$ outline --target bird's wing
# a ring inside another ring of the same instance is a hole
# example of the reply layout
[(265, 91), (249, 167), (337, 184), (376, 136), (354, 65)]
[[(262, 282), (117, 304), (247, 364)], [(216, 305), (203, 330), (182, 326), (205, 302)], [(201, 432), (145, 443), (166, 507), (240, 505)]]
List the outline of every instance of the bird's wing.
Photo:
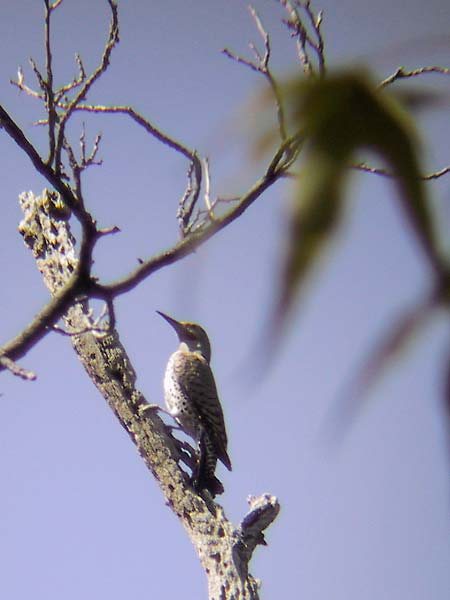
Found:
[(211, 368), (205, 358), (198, 354), (193, 352), (187, 352), (183, 354), (183, 368), (178, 371), (179, 384), (184, 392), (194, 405), (213, 443), (216, 448), (217, 456), (228, 469), (231, 470), (231, 462), (227, 453), (227, 437), (223, 413), (220, 403), (214, 378)]

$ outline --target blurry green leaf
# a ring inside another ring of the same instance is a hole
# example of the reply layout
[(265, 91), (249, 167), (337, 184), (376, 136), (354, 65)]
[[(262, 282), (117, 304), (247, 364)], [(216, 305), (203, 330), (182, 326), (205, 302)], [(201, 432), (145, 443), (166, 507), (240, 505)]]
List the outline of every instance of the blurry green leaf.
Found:
[(328, 420), (332, 428), (331, 432), (334, 438), (340, 437), (353, 423), (363, 407), (362, 398), (366, 397), (373, 387), (392, 364), (416, 339), (436, 310), (439, 306), (439, 298), (433, 293), (408, 311), (404, 311), (383, 333), (378, 341), (371, 348), (354, 375), (342, 391)]
[(306, 141), (307, 149), (293, 204), (289, 233), (289, 244), (278, 309), (278, 317), (283, 318), (301, 284), (338, 225), (344, 202), (344, 185), (350, 173), (348, 167), (360, 149), (374, 151), (384, 160), (395, 177), (394, 181), (398, 189), (400, 201), (408, 221), (413, 228), (430, 262), (437, 271), (442, 272), (444, 268), (439, 253), (419, 167), (418, 144), (411, 119), (396, 99), (385, 90), (379, 90), (365, 73), (352, 71), (335, 74), (322, 79), (297, 79), (286, 86), (284, 99), (295, 128)]
[(395, 99), (404, 107), (409, 111), (416, 114), (420, 111), (439, 108), (448, 104), (448, 98), (440, 91), (433, 89), (420, 89), (416, 87), (400, 90), (401, 89), (396, 89), (390, 92)]

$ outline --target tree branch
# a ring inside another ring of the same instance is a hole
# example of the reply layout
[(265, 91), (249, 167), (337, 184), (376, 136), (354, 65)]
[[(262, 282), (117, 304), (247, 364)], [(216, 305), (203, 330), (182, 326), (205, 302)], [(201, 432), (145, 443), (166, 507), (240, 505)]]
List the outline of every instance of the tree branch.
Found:
[(271, 89), (275, 101), (280, 138), (284, 142), (288, 137), (285, 114), (282, 97), (277, 83), (273, 75), (269, 65), (271, 54), (270, 38), (259, 17), (255, 9), (251, 6), (248, 7), (257, 29), (263, 40), (264, 46), (264, 55), (261, 54), (253, 43), (248, 44), (255, 54), (255, 62), (237, 55), (227, 48), (222, 49), (224, 55), (233, 60), (248, 67), (254, 71), (261, 73), (267, 80)]
[[(305, 74), (311, 76), (324, 76), (326, 72), (325, 53), (325, 47), (321, 29), (323, 17), (323, 12), (319, 11), (316, 15), (311, 7), (311, 0), (277, 0), (284, 8), (288, 15), (288, 19), (283, 21), (290, 31), (292, 36), (296, 39), (298, 58), (302, 65)], [(310, 55), (310, 49), (315, 56), (315, 62)], [(310, 25), (306, 25), (303, 15), (305, 16)]]
[(16, 143), (27, 155), (30, 159), (37, 172), (41, 174), (60, 195), (67, 206), (75, 215), (84, 229), (95, 230), (95, 223), (92, 217), (80, 204), (78, 199), (68, 185), (65, 184), (60, 175), (56, 174), (52, 167), (44, 162), (37, 151), (18, 126), (9, 115), (4, 108), (0, 105), (0, 125)]
[[(53, 169), (42, 160), (34, 147), (4, 109), (0, 105), (0, 124), (10, 136), (29, 157), (35, 167), (59, 193), (64, 201), (63, 205), (56, 196), (48, 193), (46, 198), (53, 206), (53, 210), (62, 218), (68, 218), (67, 209), (63, 206), (70, 208), (81, 223), (83, 235), (80, 247), (80, 258), (77, 271), (73, 273), (73, 281), (47, 305), (20, 334), (0, 349), (0, 354), (15, 360), (25, 355), (38, 341), (44, 337), (78, 295), (83, 294), (104, 299), (110, 305), (110, 319), (114, 313), (112, 302), (113, 298), (134, 288), (153, 272), (176, 261), (193, 252), (216, 233), (234, 221), (269, 187), (281, 177), (294, 158), (297, 141), (293, 138), (282, 143), (270, 162), (265, 174), (254, 184), (250, 190), (235, 201), (232, 208), (212, 221), (210, 210), (205, 219), (196, 226), (195, 231), (191, 231), (189, 220), (200, 192), (202, 173), (201, 161), (197, 154), (161, 131), (130, 107), (104, 107), (85, 105), (78, 105), (75, 109), (97, 112), (126, 114), (152, 135), (166, 145), (181, 153), (192, 161), (195, 185), (193, 189), (189, 209), (184, 216), (183, 239), (171, 248), (147, 261), (143, 261), (137, 269), (115, 283), (105, 285), (91, 279), (90, 272), (93, 250), (96, 242), (103, 232), (97, 228), (95, 221), (78, 197), (81, 193), (80, 184), (76, 166), (72, 164), (75, 183), (78, 193), (74, 193), (71, 189)], [(88, 159), (95, 157), (95, 144), (94, 151)]]
[[(362, 163), (353, 166), (354, 169), (385, 177), (392, 178), (396, 177), (395, 174), (391, 173), (385, 169), (371, 166), (364, 163)], [(427, 181), (437, 179), (449, 173), (450, 173), (450, 165), (436, 171), (424, 175), (419, 179)]]
[[(158, 482), (167, 503), (187, 532), (197, 552), (208, 579), (210, 600), (258, 600), (258, 585), (248, 571), (248, 565), (256, 545), (265, 543), (263, 532), (275, 519), (280, 508), (277, 499), (267, 494), (250, 500), (251, 511), (236, 528), (227, 518), (222, 507), (213, 500), (207, 491), (201, 497), (195, 492), (186, 473), (181, 467), (182, 456), (175, 439), (135, 385), (136, 375), (116, 330), (100, 333), (89, 329), (96, 326), (89, 312), (88, 302), (84, 300), (77, 302), (70, 307), (64, 318), (74, 349), (92, 381), (100, 391), (137, 448), (139, 453)], [(34, 255), (45, 282), (51, 293), (57, 295), (72, 280), (72, 273), (78, 269), (73, 240), (67, 221), (55, 219), (49, 211), (45, 193), (42, 197), (29, 196), (28, 204), (22, 204), (26, 216), (21, 226), (27, 243)]]
[(111, 11), (111, 20), (108, 38), (99, 65), (95, 70), (84, 82), (81, 88), (69, 103), (64, 113), (60, 118), (58, 128), (58, 132), (55, 151), (55, 156), (54, 163), (56, 172), (59, 173), (61, 162), (61, 153), (63, 146), (65, 131), (65, 126), (73, 112), (81, 101), (83, 101), (93, 85), (101, 76), (106, 70), (109, 64), (112, 51), (118, 42), (119, 38), (118, 5), (116, 0), (106, 0), (110, 7)]
[(393, 83), (398, 80), (420, 76), (424, 74), (439, 74), (450, 75), (450, 68), (441, 67), (437, 66), (427, 66), (419, 68), (412, 70), (407, 70), (403, 67), (399, 67), (395, 72), (386, 78), (379, 84), (379, 88), (383, 88)]
[(9, 358), (5, 356), (0, 356), (0, 365), (4, 368), (8, 370), (14, 375), (19, 377), (25, 380), (31, 381), (36, 379), (36, 375), (31, 371), (25, 369), (21, 367), (16, 363)]
[(131, 290), (151, 274), (158, 270), (175, 262), (192, 253), (219, 231), (223, 229), (235, 220), (256, 201), (258, 197), (281, 176), (279, 172), (267, 173), (257, 181), (247, 193), (242, 196), (232, 208), (221, 217), (217, 217), (207, 226), (189, 234), (172, 247), (142, 263), (133, 272), (121, 279), (109, 285), (105, 285), (98, 283), (93, 285), (92, 295), (102, 298), (107, 297), (115, 297)]

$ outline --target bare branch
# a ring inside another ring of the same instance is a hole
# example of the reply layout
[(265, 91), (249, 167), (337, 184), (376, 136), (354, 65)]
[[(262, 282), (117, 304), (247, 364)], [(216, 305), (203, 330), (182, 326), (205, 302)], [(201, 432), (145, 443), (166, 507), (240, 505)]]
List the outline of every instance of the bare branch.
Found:
[(60, 118), (55, 153), (55, 171), (59, 173), (61, 162), (61, 151), (63, 147), (63, 143), (65, 131), (65, 126), (70, 117), (79, 104), (83, 101), (93, 85), (108, 68), (112, 51), (119, 40), (118, 8), (116, 0), (107, 0), (111, 10), (111, 20), (109, 34), (99, 66), (95, 70), (84, 82), (81, 88), (73, 99), (69, 103), (64, 113)]
[(0, 106), (0, 125), (23, 151), (27, 154), (36, 170), (39, 173), (58, 191), (66, 204), (73, 212), (85, 229), (95, 229), (95, 224), (90, 214), (80, 206), (78, 199), (71, 190), (53, 170), (53, 169), (42, 160), (38, 152), (25, 136), (21, 129), (17, 125), (2, 106)]
[(0, 349), (0, 357), (15, 360), (22, 357), (48, 333), (49, 329), (64, 313), (73, 301), (75, 293), (79, 286), (79, 280), (77, 276), (74, 276), (67, 284), (34, 318), (29, 325), (24, 328), (17, 336), (5, 344)]
[(86, 153), (85, 134), (84, 123), (82, 132), (80, 136), (81, 156), (81, 166), (83, 170), (92, 165), (101, 166), (102, 160), (96, 161), (96, 156), (98, 152), (100, 143), (102, 138), (102, 134), (97, 134), (97, 135), (94, 141), (92, 149), (88, 156)]
[(35, 62), (34, 59), (30, 58), (29, 61), (31, 67), (35, 75), (38, 82), (38, 84), (43, 93), (44, 99), (45, 97), (46, 91), (46, 87), (45, 80)]
[(251, 69), (256, 72), (261, 72), (260, 67), (251, 61), (233, 53), (232, 51), (225, 47), (222, 51), (223, 55), (224, 54), (229, 58), (236, 61), (237, 62), (249, 67)]
[(82, 60), (79, 54), (75, 54), (75, 60), (77, 64), (79, 70), (78, 75), (74, 77), (72, 81), (58, 89), (54, 91), (55, 102), (58, 103), (71, 91), (75, 89), (81, 85), (86, 79), (86, 75), (82, 61)]
[(267, 545), (263, 532), (276, 518), (280, 510), (280, 506), (277, 498), (269, 494), (265, 494), (259, 497), (249, 496), (247, 500), (250, 506), (250, 511), (242, 521), (239, 528), (241, 539), (233, 548), (233, 555), (234, 561), (242, 579), (248, 578), (248, 564), (257, 545)]
[[(80, 104), (74, 108), (74, 110), (98, 114), (123, 114), (128, 116), (160, 142), (186, 157), (190, 160), (190, 166), (188, 172), (188, 181), (186, 189), (180, 201), (177, 213), (177, 218), (182, 236), (185, 236), (190, 230), (190, 221), (201, 190), (202, 178), (202, 166), (197, 152), (188, 148), (172, 137), (165, 133), (140, 114), (130, 106), (109, 106)], [(60, 103), (61, 108), (66, 105)]]
[(263, 40), (265, 52), (263, 57), (252, 42), (249, 45), (255, 55), (257, 63), (237, 55), (227, 48), (222, 49), (222, 53), (229, 58), (248, 67), (254, 71), (260, 73), (266, 78), (268, 82), (275, 100), (280, 138), (284, 142), (287, 138), (287, 133), (283, 103), (281, 94), (277, 83), (270, 69), (269, 64), (271, 53), (270, 38), (261, 21), (255, 9), (249, 5), (249, 11), (255, 23), (257, 29)]
[(41, 100), (45, 100), (45, 94), (42, 92), (38, 92), (34, 90), (27, 85), (26, 86), (22, 68), (19, 65), (18, 72), (17, 81), (11, 79), (10, 84), (16, 87), (21, 91), (25, 92), (28, 95), (37, 99)]
[(176, 216), (182, 237), (186, 236), (192, 228), (192, 224), (191, 220), (194, 209), (200, 193), (202, 177), (202, 169), (200, 159), (199, 161), (198, 156), (196, 161), (191, 161), (188, 170), (187, 176), (188, 180), (185, 192), (180, 200)]
[(58, 120), (58, 116), (56, 111), (53, 87), (53, 76), (50, 27), (51, 25), (51, 12), (57, 7), (54, 5), (50, 6), (49, 0), (44, 0), (45, 8), (45, 43), (46, 65), (46, 80), (43, 82), (44, 88), (46, 107), (48, 118), (49, 152), (47, 164), (52, 165), (54, 160), (55, 152), (56, 128)]
[[(75, 194), (63, 181), (60, 159), (55, 157), (55, 171), (41, 159), (34, 148), (6, 112), (0, 106), (0, 122), (8, 133), (29, 156), (37, 170), (44, 175), (51, 184), (60, 194), (68, 208), (72, 209), (82, 225), (83, 236), (80, 252), (80, 272), (74, 275), (73, 287), (64, 294), (57, 305), (50, 303), (24, 332), (25, 338), (16, 339), (5, 346), (4, 351), (11, 351), (18, 355), (28, 349), (46, 333), (48, 327), (57, 321), (72, 299), (78, 294), (101, 298), (107, 302), (112, 325), (114, 321), (113, 297), (136, 285), (153, 271), (185, 256), (240, 215), (264, 190), (281, 176), (293, 155), (290, 139), (284, 142), (269, 166), (266, 175), (221, 218), (212, 222), (212, 210), (219, 200), (211, 202), (210, 197), (208, 164), (204, 166), (207, 178), (205, 194), (207, 209), (201, 221), (196, 220), (196, 230), (192, 232), (191, 216), (201, 190), (202, 164), (196, 153), (164, 133), (130, 107), (124, 106), (107, 107), (82, 104), (80, 102), (94, 81), (107, 67), (110, 53), (118, 38), (116, 2), (108, 0), (113, 12), (110, 34), (101, 65), (85, 83), (74, 100), (68, 103), (59, 98), (53, 106), (64, 110), (64, 116), (58, 127), (58, 137), (67, 153), (75, 184)], [(83, 206), (81, 186), (81, 172), (87, 166), (94, 163), (101, 136), (96, 138), (92, 152), (87, 157), (84, 132), (81, 136), (81, 162), (76, 159), (73, 149), (62, 134), (65, 123), (73, 112), (78, 110), (96, 113), (121, 113), (129, 116), (158, 140), (187, 157), (191, 162), (188, 187), (181, 203), (185, 239), (165, 253), (148, 261), (142, 261), (137, 271), (115, 284), (104, 286), (90, 278), (91, 255), (95, 242), (103, 232), (97, 230), (95, 222)], [(270, 55), (269, 39), (256, 13), (251, 9), (252, 16), (260, 33), (264, 37), (265, 55), (261, 59), (261, 67), (269, 78), (268, 62)], [(51, 65), (50, 36), (48, 27), (46, 35), (47, 63), (47, 79), (51, 80)], [(41, 75), (36, 65), (31, 63), (44, 94), (48, 89), (48, 84)], [(83, 79), (85, 72), (79, 59), (80, 71), (79, 80)], [(23, 85), (23, 78), (19, 72), (18, 85)], [(48, 14), (52, 10), (47, 1)], [(60, 89), (70, 89), (70, 85)], [(273, 88), (276, 92), (274, 81)]]
[[(321, 30), (323, 15), (323, 11), (320, 11), (316, 16), (311, 6), (310, 0), (277, 0), (285, 9), (288, 14), (288, 19), (283, 21), (291, 32), (292, 37), (296, 38), (297, 50), (298, 57), (303, 67), (304, 73), (308, 75), (316, 75), (316, 69), (319, 76), (325, 75), (326, 70), (324, 48), (324, 41)], [(310, 56), (310, 49), (315, 54), (317, 65), (315, 65), (313, 60)], [(309, 23), (309, 28), (305, 23), (301, 15), (304, 14)]]
[[(392, 173), (391, 173), (385, 169), (371, 166), (364, 163), (360, 163), (360, 164), (352, 166), (352, 168), (358, 170), (390, 178), (394, 178), (396, 176)], [(424, 175), (419, 179), (424, 180), (432, 180), (437, 179), (449, 173), (450, 173), (450, 165), (437, 171)]]
[[(173, 138), (163, 132), (131, 107), (129, 106), (110, 106), (79, 104), (72, 110), (103, 114), (125, 114), (129, 116), (160, 142), (180, 153), (190, 160), (194, 162), (199, 160), (195, 152), (191, 150)], [(60, 106), (64, 106), (60, 102)]]
[(203, 161), (203, 168), (205, 176), (205, 184), (204, 199), (206, 208), (208, 212), (208, 215), (211, 220), (215, 220), (214, 214), (212, 210), (210, 195), (210, 175), (209, 162), (206, 157)]
[[(288, 140), (280, 146), (269, 166), (265, 175), (245, 194), (236, 203), (228, 212), (208, 225), (191, 233), (170, 249), (139, 265), (137, 269), (126, 277), (111, 285), (103, 285), (90, 279), (91, 258), (94, 245), (100, 234), (92, 217), (85, 209), (81, 201), (81, 189), (76, 196), (72, 191), (50, 167), (44, 163), (34, 148), (4, 109), (0, 105), (0, 123), (17, 144), (25, 151), (32, 161), (37, 171), (44, 175), (51, 184), (61, 195), (67, 207), (72, 210), (82, 224), (83, 236), (80, 249), (79, 272), (74, 273), (71, 285), (48, 304), (22, 333), (3, 347), (2, 353), (13, 359), (22, 356), (48, 332), (48, 328), (58, 320), (77, 295), (82, 294), (104, 299), (109, 305), (111, 323), (114, 322), (113, 298), (133, 288), (155, 271), (180, 259), (192, 252), (216, 233), (238, 218), (260, 195), (277, 180), (288, 167), (295, 153), (292, 140)], [(186, 156), (192, 158), (197, 171), (196, 180), (200, 181), (201, 163), (195, 152), (189, 150), (157, 129), (132, 109), (128, 107), (83, 107), (92, 112), (121, 112), (127, 114), (157, 138)], [(77, 173), (75, 156), (71, 156), (72, 165)], [(69, 154), (73, 153), (68, 143), (66, 147)], [(198, 187), (194, 194), (198, 197)]]
[(191, 232), (171, 248), (141, 263), (134, 271), (122, 279), (112, 284), (106, 285), (93, 282), (90, 294), (94, 297), (116, 297), (134, 288), (151, 274), (158, 270), (175, 262), (192, 253), (215, 234), (233, 222), (249, 208), (261, 195), (267, 189), (282, 176), (284, 169), (289, 167), (290, 162), (280, 167), (278, 165), (285, 151), (284, 147), (277, 152), (276, 160), (272, 160), (266, 172), (250, 189), (247, 193), (240, 197), (234, 206), (222, 216), (218, 217), (207, 226)]
[(12, 360), (6, 356), (0, 354), (0, 370), (5, 368), (10, 371), (13, 375), (17, 376), (25, 380), (31, 381), (36, 379), (36, 374), (19, 366)]
[[(55, 104), (59, 103), (67, 94), (67, 93), (80, 86), (86, 78), (84, 68), (81, 57), (76, 53), (75, 58), (79, 71), (78, 75), (69, 83), (54, 91), (53, 94)], [(46, 97), (45, 91), (38, 92), (25, 84), (25, 80), (22, 68), (19, 66), (18, 70), (17, 81), (11, 79), (10, 84), (25, 92), (30, 96), (45, 101)], [(34, 61), (30, 58), (30, 62), (35, 73), (38, 79), (38, 83), (41, 90), (45, 88), (45, 83)], [(39, 121), (38, 124), (48, 124), (48, 118)], [(67, 99), (66, 101), (66, 106), (68, 106)]]
[(64, 137), (63, 143), (63, 147), (68, 157), (69, 163), (70, 168), (72, 172), (73, 183), (77, 199), (82, 200), (81, 176), (82, 167), (79, 165), (74, 153), (73, 149), (66, 139)]
[[(84, 293), (87, 283), (83, 273), (83, 266), (77, 261), (76, 266), (71, 269), (71, 278), (55, 292), (52, 299), (17, 336), (5, 344), (0, 349), (0, 356), (15, 360), (23, 356), (49, 332), (49, 328), (59, 320), (77, 296)], [(63, 205), (61, 209), (52, 201), (52, 196), (46, 189), (42, 197), (47, 213), (52, 214), (55, 225), (53, 231), (57, 231), (67, 219)], [(24, 220), (18, 228), (26, 241), (36, 223)], [(25, 213), (33, 198), (32, 194), (23, 193), (20, 198), (21, 206)], [(39, 251), (44, 252), (44, 246), (42, 241)], [(58, 234), (53, 233), (55, 239)], [(65, 260), (70, 261), (67, 255)]]
[(118, 233), (121, 231), (119, 227), (114, 225), (110, 227), (97, 229), (97, 232), (99, 236), (105, 236)]
[[(24, 354), (46, 334), (46, 327), (56, 322), (75, 296), (89, 288), (91, 282), (90, 273), (93, 249), (99, 236), (95, 221), (83, 205), (81, 195), (77, 197), (70, 188), (63, 180), (61, 173), (56, 174), (51, 167), (43, 161), (34, 147), (4, 109), (0, 105), (0, 125), (29, 157), (37, 171), (42, 174), (57, 191), (60, 196), (56, 200), (54, 207), (58, 214), (67, 218), (67, 211), (71, 210), (79, 221), (82, 227), (82, 236), (79, 254), (79, 270), (74, 273), (72, 282), (68, 289), (61, 293), (61, 297), (49, 303), (23, 332), (3, 348), (3, 352), (13, 359)], [(55, 195), (48, 194), (49, 201), (55, 203)]]
[(417, 69), (411, 70), (407, 70), (403, 67), (399, 67), (395, 72), (386, 78), (379, 84), (378, 88), (383, 88), (401, 79), (416, 77), (426, 74), (437, 74), (450, 75), (450, 68), (435, 66), (426, 66)]

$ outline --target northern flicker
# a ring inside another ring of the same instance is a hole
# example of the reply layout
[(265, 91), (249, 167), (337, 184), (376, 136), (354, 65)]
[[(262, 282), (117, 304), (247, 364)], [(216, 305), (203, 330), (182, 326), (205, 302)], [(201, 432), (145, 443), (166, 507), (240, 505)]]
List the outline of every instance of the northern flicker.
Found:
[(223, 492), (223, 484), (214, 476), (217, 458), (231, 471), (231, 462), (227, 453), (227, 437), (223, 413), (220, 403), (214, 378), (210, 365), (211, 347), (206, 331), (196, 323), (178, 321), (161, 312), (157, 311), (174, 329), (178, 336), (180, 343), (179, 347), (169, 358), (164, 377), (164, 389), (165, 401), (168, 411), (175, 419), (182, 430), (196, 441), (199, 451), (199, 457), (196, 471), (193, 475), (194, 485), (199, 490), (207, 488), (213, 496)]

